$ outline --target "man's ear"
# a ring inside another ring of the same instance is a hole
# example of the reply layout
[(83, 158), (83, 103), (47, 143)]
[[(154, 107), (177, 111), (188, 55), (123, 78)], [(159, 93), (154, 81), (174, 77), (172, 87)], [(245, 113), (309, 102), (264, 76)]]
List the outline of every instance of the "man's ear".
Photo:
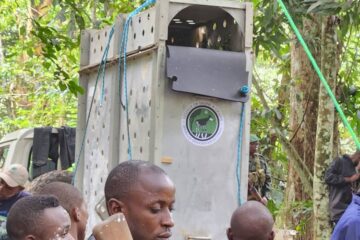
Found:
[(27, 240), (36, 240), (36, 237), (32, 235), (27, 235), (27, 237), (26, 235), (24, 239)]
[(81, 212), (79, 208), (77, 207), (74, 208), (73, 209), (72, 207), (70, 216), (71, 220), (72, 220), (76, 222), (80, 222), (81, 220)]
[(125, 209), (125, 206), (123, 202), (118, 200), (114, 198), (111, 198), (108, 202), (107, 204), (108, 212), (110, 216), (120, 212), (123, 213), (124, 213)]
[(228, 240), (233, 240), (233, 234), (231, 228), (228, 228), (226, 233), (227, 233)]
[(272, 231), (269, 237), (269, 240), (274, 240), (275, 238), (275, 233), (276, 232)]

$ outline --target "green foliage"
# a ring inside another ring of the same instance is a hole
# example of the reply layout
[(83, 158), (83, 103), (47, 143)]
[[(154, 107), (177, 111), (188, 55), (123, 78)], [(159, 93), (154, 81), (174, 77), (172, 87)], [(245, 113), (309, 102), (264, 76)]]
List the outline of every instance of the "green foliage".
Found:
[(295, 222), (295, 229), (300, 235), (305, 233), (305, 228), (306, 230), (307, 225), (311, 223), (311, 217), (313, 209), (313, 202), (308, 200), (306, 201), (298, 201), (291, 204), (291, 207), (293, 222)]
[(112, 23), (120, 12), (128, 12), (138, 6), (142, 1), (117, 0), (113, 1), (104, 0), (98, 1), (59, 0), (53, 1), (50, 6), (42, 5), (45, 1), (28, 1), (22, 0), (16, 1), (4, 0), (0, 5), (0, 14), (3, 18), (0, 22), (0, 95), (0, 137), (6, 133), (21, 128), (48, 125), (65, 125), (76, 126), (76, 94), (83, 94), (83, 90), (78, 84), (80, 31), (86, 28), (99, 28)]
[[(359, 38), (360, 34), (360, 1), (349, 1), (348, 4), (343, 7), (344, 11), (340, 14), (341, 18), (338, 34), (344, 44), (343, 45), (343, 53), (341, 57), (341, 68), (339, 72), (339, 85), (337, 92), (338, 97), (345, 114), (347, 116), (350, 123), (356, 133), (360, 133), (360, 70), (358, 66), (359, 62), (359, 46), (360, 42)], [(348, 133), (344, 133), (346, 137), (350, 137)]]
[[(286, 120), (288, 115), (288, 106), (280, 107), (277, 104), (278, 93), (286, 86), (281, 86), (280, 80), (283, 76), (290, 75), (290, 42), (293, 38), (286, 20), (280, 10), (276, 0), (253, 0), (256, 11), (254, 22), (254, 44), (255, 52), (258, 56), (256, 64), (257, 74), (261, 81), (260, 83), (263, 89), (267, 89), (266, 94), (267, 99), (271, 106), (270, 111), (264, 111), (256, 95), (252, 100), (252, 104), (254, 111), (252, 117), (252, 129), (255, 129), (259, 135), (264, 135), (269, 137), (269, 125), (266, 119), (271, 115), (275, 115), (280, 121), (285, 120), (282, 124), (285, 129), (288, 124)], [(285, 1), (285, 3), (299, 28), (301, 29), (302, 19), (307, 18), (312, 18), (313, 13), (326, 16), (330, 15), (334, 15), (334, 21), (339, 21), (340, 24), (337, 37), (340, 44), (344, 41), (344, 45), (338, 45), (343, 48), (342, 61), (339, 77), (338, 89), (337, 94), (342, 107), (351, 124), (356, 132), (360, 132), (360, 87), (359, 76), (360, 70), (357, 66), (359, 62), (359, 51), (358, 51), (360, 31), (359, 32), (360, 18), (360, 1), (307, 0), (305, 1), (292, 0)], [(302, 35), (309, 44), (314, 39), (307, 39), (305, 31)], [(343, 137), (348, 138), (349, 134), (345, 133)], [(270, 65), (275, 67), (269, 68)]]
[(271, 199), (269, 200), (268, 201), (267, 207), (273, 216), (274, 220), (276, 217), (279, 212), (279, 207), (274, 200)]
[(285, 24), (284, 17), (278, 13), (278, 6), (276, 1), (270, 0), (254, 0), (255, 15), (254, 24), (254, 44), (255, 54), (257, 55), (261, 52), (265, 58), (274, 57), (274, 56), (281, 59), (286, 50), (282, 48), (286, 48), (289, 42), (289, 38), (287, 30)]
[[(290, 74), (290, 41), (296, 42), (294, 35), (289, 27), (287, 22), (280, 10), (276, 0), (253, 0), (256, 11), (254, 22), (254, 47), (257, 57), (254, 74), (264, 92), (265, 97), (271, 110), (265, 110), (256, 94), (252, 94), (252, 113), (251, 132), (261, 136), (261, 152), (268, 156), (273, 178), (272, 195), (275, 207), (271, 204), (271, 210), (273, 214), (278, 212), (278, 208), (282, 208), (281, 204), (283, 191), (279, 184), (285, 183), (288, 166), (287, 157), (281, 149), (281, 145), (274, 136), (274, 130), (269, 122), (269, 117), (275, 117), (281, 124), (284, 135), (291, 138), (292, 134), (288, 130), (289, 122), (288, 122), (290, 107), (288, 102), (280, 102), (282, 90), (289, 91), (289, 84), (284, 85), (280, 82)], [(360, 79), (358, 66), (359, 60), (359, 40), (360, 33), (359, 29), (360, 21), (360, 1), (335, 0), (284, 0), (297, 26), (302, 29), (303, 20), (317, 16), (325, 16), (334, 15), (333, 20), (339, 25), (338, 34), (334, 36), (342, 50), (341, 63), (341, 68), (338, 75), (338, 88), (336, 94), (347, 117), (356, 133), (360, 132)], [(311, 219), (312, 207), (312, 201), (296, 202), (291, 206), (293, 219), (287, 223), (291, 227), (291, 221), (300, 233), (304, 233)], [(344, 139), (347, 146), (342, 146), (343, 150), (349, 145), (350, 135), (340, 126), (341, 139)], [(305, 40), (310, 46), (311, 50), (316, 53), (311, 47), (313, 41), (318, 39), (309, 39), (306, 31), (301, 32)]]

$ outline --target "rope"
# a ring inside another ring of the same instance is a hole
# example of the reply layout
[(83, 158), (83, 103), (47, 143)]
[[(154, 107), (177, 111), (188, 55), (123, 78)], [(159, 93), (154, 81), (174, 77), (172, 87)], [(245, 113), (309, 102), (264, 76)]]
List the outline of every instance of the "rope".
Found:
[[(246, 103), (242, 102), (240, 116), (240, 123), (238, 137), (237, 155), (236, 168), (237, 190), (237, 198), (238, 206), (240, 206), (244, 203), (241, 197), (241, 155), (242, 144), (243, 130), (244, 125), (245, 109), (245, 104)], [(249, 92), (249, 90), (248, 86), (243, 86), (240, 91), (241, 94), (246, 96)]]
[(113, 36), (114, 32), (115, 26), (113, 25), (110, 32), (108, 40), (106, 47), (104, 51), (103, 57), (105, 60), (105, 64), (103, 64), (99, 67), (102, 68), (101, 74), (102, 76), (102, 84), (101, 91), (100, 102), (100, 106), (102, 106), (105, 94), (105, 77), (106, 61), (107, 57), (108, 59), (108, 54), (110, 46), (110, 42)]
[(307, 55), (315, 70), (326, 90), (328, 94), (333, 102), (335, 107), (339, 114), (343, 122), (343, 123), (348, 130), (354, 141), (357, 147), (357, 149), (360, 149), (360, 143), (354, 131), (348, 121), (341, 107), (337, 101), (335, 96), (332, 91), (327, 81), (318, 66), (312, 54), (298, 29), (295, 24), (291, 16), (282, 0), (277, 0), (280, 5), (283, 12), (287, 18), (293, 30), (299, 41), (303, 47)]
[[(100, 100), (100, 106), (102, 106), (103, 101), (105, 94), (105, 81), (106, 63), (108, 56), (110, 45), (111, 40), (114, 34), (115, 26), (113, 25), (109, 34), (108, 41), (101, 60), (96, 79), (94, 89), (91, 100), (85, 126), (84, 135), (82, 139), (81, 145), (78, 157), (74, 164), (74, 176), (72, 180), (72, 186), (75, 183), (78, 169), (81, 158), (80, 158), (84, 150), (86, 135), (89, 123), (94, 101), (95, 96), (99, 79), (102, 75), (102, 80)], [(126, 28), (125, 27), (123, 33), (121, 46), (124, 46), (119, 50), (125, 50), (122, 52), (126, 53), (128, 30), (130, 20), (133, 16), (137, 14), (144, 8), (155, 2), (155, 0), (150, 0), (152, 1), (147, 1), (142, 5), (129, 14), (125, 24)], [(127, 120), (128, 118), (128, 109), (127, 92), (126, 69), (126, 57), (124, 57), (124, 69), (126, 97), (126, 102)], [(121, 64), (121, 58), (122, 54), (119, 54), (119, 71)], [(128, 141), (130, 144), (129, 126), (127, 126), (128, 136)], [(131, 158), (131, 146), (129, 143), (129, 155)], [(120, 70), (119, 72), (119, 79), (120, 77)], [(125, 39), (126, 41), (122, 41)]]
[[(124, 90), (125, 104), (124, 109), (125, 107), (126, 115), (127, 136), (128, 147), (127, 151), (128, 155), (128, 160), (132, 159), (132, 151), (130, 135), (129, 122), (128, 100), (128, 96), (127, 91), (128, 93), (127, 86), (127, 70), (126, 66), (127, 62), (126, 59), (127, 45), (128, 33), (130, 22), (130, 15), (129, 15), (124, 25), (123, 32), (121, 40), (121, 42), (119, 50), (120, 51), (119, 56), (123, 58), (123, 81), (122, 86), (124, 86)], [(121, 80), (121, 61), (119, 61), (119, 83)]]
[[(127, 151), (128, 155), (128, 160), (132, 160), (132, 150), (130, 134), (129, 123), (128, 94), (127, 73), (127, 60), (126, 55), (127, 51), (128, 35), (129, 28), (132, 17), (139, 13), (145, 8), (156, 2), (156, 0), (148, 0), (145, 2), (140, 6), (129, 14), (126, 20), (123, 28), (123, 32), (120, 45), (119, 51), (119, 55), (120, 59), (123, 58), (122, 64), (123, 70), (123, 82), (122, 86), (124, 86), (125, 107), (124, 105), (124, 107), (126, 112), (127, 136), (128, 147)], [(119, 67), (118, 65), (119, 73), (119, 83), (121, 80), (121, 62), (119, 59)]]
[[(74, 172), (74, 176), (72, 180), (72, 184), (73, 186), (76, 180), (76, 176), (81, 158), (80, 158), (84, 150), (86, 135), (89, 123), (92, 110), (97, 87), (100, 76), (103, 76), (103, 81), (104, 81), (105, 69), (107, 59), (108, 55), (108, 50), (109, 52), (111, 38), (113, 37), (114, 32), (114, 28), (113, 26), (110, 32), (108, 41), (101, 60), (100, 65), (98, 70), (94, 88), (89, 108), (89, 111), (86, 120), (84, 135), (82, 139), (81, 145), (78, 157), (76, 161), (75, 160)], [(103, 83), (102, 90), (104, 89), (104, 82)]]

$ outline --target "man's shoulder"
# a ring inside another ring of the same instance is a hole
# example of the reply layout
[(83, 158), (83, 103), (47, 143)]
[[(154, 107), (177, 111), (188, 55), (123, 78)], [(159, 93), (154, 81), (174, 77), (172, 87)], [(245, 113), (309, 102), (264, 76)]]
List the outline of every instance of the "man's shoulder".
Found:
[(360, 224), (360, 219), (357, 215), (353, 214), (349, 215), (343, 215), (342, 217), (336, 226), (337, 230), (343, 229), (347, 229), (355, 227), (357, 229)]
[[(353, 200), (347, 208), (343, 215), (342, 216), (338, 224), (343, 227), (355, 225), (360, 225), (360, 219), (358, 213), (360, 209), (360, 208), (359, 204), (355, 201), (353, 201), (358, 199), (353, 199)], [(354, 195), (353, 195), (353, 198), (358, 197)]]
[(21, 198), (24, 197), (29, 196), (32, 194), (26, 191), (22, 191), (19, 193), (19, 197)]
[(15, 201), (15, 202), (24, 197), (30, 196), (31, 195), (30, 193), (25, 191), (22, 191), (20, 192), (11, 199), (11, 201)]
[(262, 159), (266, 159), (265, 156), (259, 153), (255, 153), (254, 156), (259, 158)]
[(341, 162), (348, 162), (352, 163), (352, 161), (349, 155), (345, 154), (343, 155), (337, 156), (334, 160), (334, 161)]
[(15, 195), (11, 197), (0, 201), (0, 203), (5, 204), (5, 205), (8, 204), (12, 204), (19, 200), (20, 199), (24, 197), (30, 196), (31, 194), (25, 191), (22, 191), (20, 192)]
[(267, 165), (268, 160), (264, 155), (256, 153), (255, 157), (259, 158), (260, 162)]

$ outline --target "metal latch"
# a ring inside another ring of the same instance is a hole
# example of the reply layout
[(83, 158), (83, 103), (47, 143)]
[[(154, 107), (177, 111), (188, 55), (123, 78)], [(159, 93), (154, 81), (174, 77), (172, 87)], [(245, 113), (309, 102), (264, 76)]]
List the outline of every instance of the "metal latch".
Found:
[(187, 236), (187, 240), (211, 240), (211, 237), (207, 236)]

